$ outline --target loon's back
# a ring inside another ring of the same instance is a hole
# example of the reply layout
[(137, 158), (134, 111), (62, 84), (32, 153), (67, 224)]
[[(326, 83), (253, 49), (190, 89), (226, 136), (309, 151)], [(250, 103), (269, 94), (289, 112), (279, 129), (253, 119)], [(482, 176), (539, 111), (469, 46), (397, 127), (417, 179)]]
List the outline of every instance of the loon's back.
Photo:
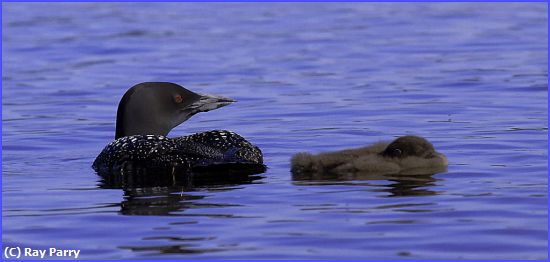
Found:
[(132, 169), (139, 168), (164, 169), (176, 169), (190, 171), (198, 169), (214, 168), (220, 165), (239, 165), (249, 168), (265, 168), (261, 150), (236, 133), (224, 130), (214, 130), (206, 132), (198, 133), (182, 137), (173, 138), (157, 135), (134, 135), (120, 138), (107, 145), (94, 161), (93, 167), (100, 175)]

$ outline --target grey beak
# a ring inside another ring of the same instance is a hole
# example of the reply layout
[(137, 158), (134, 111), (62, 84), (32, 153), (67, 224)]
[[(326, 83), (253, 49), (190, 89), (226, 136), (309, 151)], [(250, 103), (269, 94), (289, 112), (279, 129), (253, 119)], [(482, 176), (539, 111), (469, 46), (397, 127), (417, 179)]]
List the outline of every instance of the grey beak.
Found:
[(230, 104), (236, 102), (236, 100), (229, 98), (215, 95), (205, 94), (199, 94), (200, 96), (199, 100), (195, 102), (188, 106), (189, 109), (191, 109), (193, 114), (201, 112), (205, 112), (213, 110)]

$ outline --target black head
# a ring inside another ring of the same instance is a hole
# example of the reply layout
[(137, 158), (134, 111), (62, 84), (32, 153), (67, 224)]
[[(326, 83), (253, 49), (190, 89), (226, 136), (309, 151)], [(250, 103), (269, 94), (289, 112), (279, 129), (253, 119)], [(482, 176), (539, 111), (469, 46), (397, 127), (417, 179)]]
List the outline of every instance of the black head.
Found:
[(435, 150), (432, 144), (425, 139), (421, 137), (415, 136), (403, 136), (396, 139), (386, 147), (386, 149), (382, 152), (380, 154), (385, 157), (404, 158), (410, 156), (414, 156), (422, 158), (431, 158), (436, 156)]
[(236, 101), (234, 100), (218, 96), (198, 94), (188, 90), (179, 85), (166, 82), (146, 82), (135, 85), (126, 92), (119, 103), (117, 114), (116, 132), (115, 139), (126, 136), (142, 134), (167, 135), (171, 129), (177, 126), (188, 119), (196, 113), (210, 111), (224, 106)]

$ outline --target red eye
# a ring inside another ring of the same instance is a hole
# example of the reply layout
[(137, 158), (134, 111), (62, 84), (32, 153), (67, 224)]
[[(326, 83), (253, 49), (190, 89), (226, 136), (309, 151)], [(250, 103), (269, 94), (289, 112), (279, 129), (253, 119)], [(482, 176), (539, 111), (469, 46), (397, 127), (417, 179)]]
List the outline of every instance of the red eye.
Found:
[(178, 95), (174, 96), (174, 98), (175, 102), (179, 104), (180, 103), (184, 100), (183, 99), (181, 95)]

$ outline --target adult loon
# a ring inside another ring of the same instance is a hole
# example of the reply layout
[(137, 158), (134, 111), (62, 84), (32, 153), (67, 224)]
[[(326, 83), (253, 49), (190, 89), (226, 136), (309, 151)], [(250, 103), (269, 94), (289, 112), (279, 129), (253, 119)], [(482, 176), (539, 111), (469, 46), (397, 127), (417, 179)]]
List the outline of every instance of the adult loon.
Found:
[(403, 136), (396, 139), (390, 143), (386, 142), (379, 142), (369, 146), (364, 147), (314, 155), (307, 153), (299, 153), (293, 156), (291, 160), (291, 171), (294, 173), (352, 173), (356, 172), (369, 173), (392, 174), (424, 174), (432, 172), (441, 172), (442, 169), (446, 169), (448, 162), (446, 157), (442, 154), (436, 151), (431, 143), (424, 138), (417, 136)]
[(198, 94), (188, 90), (177, 84), (166, 82), (144, 82), (131, 87), (124, 95), (119, 104), (117, 112), (115, 140), (106, 146), (97, 157), (92, 166), (101, 176), (118, 172), (124, 174), (125, 170), (145, 169), (166, 170), (179, 170), (192, 171), (196, 169), (207, 169), (211, 167), (236, 167), (260, 172), (264, 169), (262, 152), (258, 147), (253, 145), (238, 134), (224, 130), (214, 130), (182, 137), (170, 138), (166, 137), (170, 130), (182, 123), (197, 113), (210, 111), (233, 103), (235, 100), (219, 96)]

